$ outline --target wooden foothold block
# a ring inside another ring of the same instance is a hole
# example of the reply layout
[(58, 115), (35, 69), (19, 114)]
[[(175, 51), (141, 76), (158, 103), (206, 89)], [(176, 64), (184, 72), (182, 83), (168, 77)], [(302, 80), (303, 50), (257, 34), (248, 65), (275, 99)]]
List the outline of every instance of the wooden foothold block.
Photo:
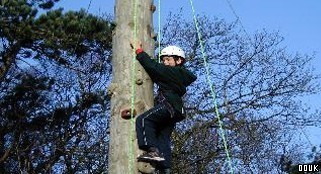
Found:
[(155, 5), (151, 5), (150, 8), (150, 10), (154, 13), (156, 10), (156, 6)]
[(121, 117), (124, 119), (130, 119), (135, 117), (136, 115), (137, 114), (135, 109), (133, 110), (133, 114), (132, 116), (131, 111), (132, 113), (131, 108), (127, 109), (123, 109), (125, 110), (121, 111)]
[(153, 174), (155, 171), (155, 167), (149, 163), (145, 162), (138, 162), (138, 165), (137, 166), (139, 171), (144, 174)]

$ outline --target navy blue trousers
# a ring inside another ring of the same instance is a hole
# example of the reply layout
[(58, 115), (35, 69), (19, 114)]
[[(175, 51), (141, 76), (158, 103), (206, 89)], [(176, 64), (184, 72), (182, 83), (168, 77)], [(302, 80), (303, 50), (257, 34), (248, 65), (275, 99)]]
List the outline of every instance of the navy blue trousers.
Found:
[(159, 168), (171, 168), (171, 141), (170, 137), (175, 127), (177, 121), (177, 117), (171, 115), (165, 104), (159, 104), (137, 117), (136, 122), (136, 130), (138, 142), (138, 145), (141, 150), (147, 151), (150, 147), (154, 147), (158, 148), (160, 152), (164, 155), (165, 161), (159, 164)]

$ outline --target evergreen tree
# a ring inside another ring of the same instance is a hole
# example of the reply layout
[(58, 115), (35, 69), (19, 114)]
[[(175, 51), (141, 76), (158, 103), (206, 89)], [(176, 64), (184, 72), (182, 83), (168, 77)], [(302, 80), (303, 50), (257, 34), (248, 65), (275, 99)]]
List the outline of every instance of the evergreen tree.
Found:
[[(1, 16), (0, 25), (0, 35), (2, 42), (0, 69), (0, 171), (6, 173), (73, 173), (77, 172), (101, 173), (107, 169), (108, 137), (107, 132), (108, 122), (109, 99), (106, 93), (106, 87), (111, 76), (110, 58), (111, 54), (111, 36), (112, 26), (110, 20), (88, 14), (85, 10), (64, 12), (63, 9), (51, 10), (56, 0), (29, 1), (25, 0), (2, 1), (0, 11)], [(39, 9), (45, 10), (42, 14), (38, 14)]]

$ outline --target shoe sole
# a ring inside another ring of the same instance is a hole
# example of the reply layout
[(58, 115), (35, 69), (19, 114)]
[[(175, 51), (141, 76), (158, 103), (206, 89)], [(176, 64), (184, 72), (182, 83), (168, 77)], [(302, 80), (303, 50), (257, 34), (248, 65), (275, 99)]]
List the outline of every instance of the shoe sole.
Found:
[(138, 160), (142, 160), (155, 161), (159, 162), (164, 161), (166, 160), (164, 158), (156, 157), (152, 158), (146, 157), (140, 157), (142, 158), (138, 158)]

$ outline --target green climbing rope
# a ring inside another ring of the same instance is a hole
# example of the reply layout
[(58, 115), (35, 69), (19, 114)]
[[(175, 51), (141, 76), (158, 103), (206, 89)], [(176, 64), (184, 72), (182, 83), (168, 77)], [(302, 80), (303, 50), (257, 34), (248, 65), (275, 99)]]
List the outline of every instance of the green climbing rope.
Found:
[[(136, 91), (136, 87), (135, 83), (136, 79), (136, 56), (134, 48), (132, 54), (131, 82), (131, 108), (130, 115), (131, 113), (130, 123), (130, 127), (129, 146), (129, 164), (128, 166), (130, 173), (135, 173), (135, 168), (134, 161), (135, 163), (134, 146), (134, 139), (135, 127), (134, 110)], [(134, 25), (133, 34), (134, 41), (133, 42), (134, 45), (137, 41), (137, 9), (138, 5), (137, 0), (134, 0), (133, 3), (134, 10), (133, 21)]]
[(218, 121), (220, 131), (220, 135), (222, 139), (224, 146), (225, 151), (230, 170), (230, 173), (234, 174), (232, 164), (228, 148), (227, 141), (225, 137), (225, 132), (223, 128), (223, 124), (219, 114), (218, 107), (217, 103), (216, 96), (215, 88), (210, 78), (209, 67), (207, 61), (207, 56), (205, 52), (204, 45), (200, 31), (200, 30), (194, 7), (193, 2), (194, 1), (190, 0), (191, 7), (192, 9), (193, 17), (199, 40), (202, 54), (204, 66), (205, 70), (206, 70), (207, 82), (210, 88), (211, 94), (213, 100), (213, 104), (215, 109), (215, 113)]

